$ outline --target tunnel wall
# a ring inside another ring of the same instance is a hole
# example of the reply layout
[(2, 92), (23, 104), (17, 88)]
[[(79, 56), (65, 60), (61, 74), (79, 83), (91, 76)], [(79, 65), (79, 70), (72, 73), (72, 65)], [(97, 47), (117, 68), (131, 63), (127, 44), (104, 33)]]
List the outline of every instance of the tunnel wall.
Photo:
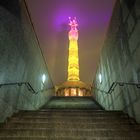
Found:
[[(30, 91), (28, 89), (25, 85), (20, 86), (16, 85), (2, 86), (0, 88), (0, 122), (4, 121), (6, 117), (8, 117), (19, 110), (34, 110), (38, 109), (47, 102), (54, 93), (54, 87), (52, 82), (43, 56), (37, 39), (31, 19), (28, 12), (27, 7), (24, 1), (14, 0), (10, 1), (6, 0), (4, 1), (0, 1), (0, 84), (19, 82), (29, 82), (35, 91), (44, 90), (38, 93), (39, 94), (34, 94)], [(44, 73), (46, 77), (46, 80), (43, 84), (42, 79)]]
[[(134, 85), (127, 85), (121, 86), (117, 85), (113, 92), (110, 94), (106, 94), (111, 86), (113, 82), (139, 83), (140, 83), (140, 0), (122, 0), (121, 1), (117, 1), (115, 6), (106, 37), (103, 48), (101, 53), (100, 60), (93, 85), (94, 89), (94, 95), (97, 101), (107, 110), (122, 110), (128, 113), (131, 117), (135, 118), (140, 123), (140, 88), (138, 88)], [(101, 82), (99, 78), (100, 73), (101, 75)]]

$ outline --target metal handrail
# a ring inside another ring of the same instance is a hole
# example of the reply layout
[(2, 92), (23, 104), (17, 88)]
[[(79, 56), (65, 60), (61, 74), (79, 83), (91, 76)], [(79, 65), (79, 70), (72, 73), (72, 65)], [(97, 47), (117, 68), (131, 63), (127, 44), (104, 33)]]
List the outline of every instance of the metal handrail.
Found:
[(140, 88), (140, 83), (124, 82), (113, 82), (110, 87), (108, 91), (103, 90), (101, 89), (95, 88), (95, 90), (98, 90), (107, 94), (111, 94), (113, 92), (117, 85), (121, 86), (128, 85), (132, 85), (138, 87), (136, 88)]
[(44, 89), (36, 91), (35, 90), (29, 82), (15, 82), (13, 83), (6, 83), (0, 84), (0, 88), (3, 86), (11, 86), (16, 85), (20, 86), (25, 85), (29, 91), (33, 93), (34, 94), (39, 94), (37, 93), (42, 92), (47, 90), (49, 89)]

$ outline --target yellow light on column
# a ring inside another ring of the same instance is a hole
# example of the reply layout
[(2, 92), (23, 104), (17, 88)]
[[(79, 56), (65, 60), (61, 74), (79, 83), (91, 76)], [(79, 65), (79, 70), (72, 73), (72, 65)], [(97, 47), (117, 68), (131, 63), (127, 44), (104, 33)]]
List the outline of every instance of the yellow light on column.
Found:
[(69, 32), (69, 50), (68, 65), (68, 81), (78, 81), (80, 80), (79, 75), (79, 63), (78, 48), (78, 32), (77, 27), (78, 25), (75, 17), (72, 21), (70, 17), (70, 22), (69, 24), (71, 28), (71, 30)]

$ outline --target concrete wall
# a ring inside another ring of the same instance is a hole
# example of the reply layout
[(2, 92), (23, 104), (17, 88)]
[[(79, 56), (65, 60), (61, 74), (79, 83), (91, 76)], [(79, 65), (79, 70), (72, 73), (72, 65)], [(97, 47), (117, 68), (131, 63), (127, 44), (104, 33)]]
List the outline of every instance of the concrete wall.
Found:
[[(28, 90), (26, 86), (17, 86), (19, 85), (11, 86), (4, 86), (0, 87), (0, 121), (4, 121), (6, 117), (12, 115), (16, 111), (23, 109), (28, 111), (28, 109), (33, 110), (40, 108), (54, 93), (54, 87), (50, 77), (45, 63), (44, 58), (39, 47), (39, 43), (36, 36), (27, 8), (23, 0), (22, 1), (14, 0), (10, 1), (6, 0), (4, 1), (0, 1), (0, 84), (4, 83), (23, 82), (29, 82), (36, 91), (47, 89), (49, 89), (43, 92), (39, 92), (37, 95), (33, 94)], [(43, 85), (42, 78), (43, 73), (46, 75), (46, 80)]]
[[(117, 86), (114, 91), (110, 94), (109, 95), (102, 91), (101, 90), (107, 91), (108, 91), (112, 83), (116, 81), (119, 82), (123, 82), (140, 83), (140, 1), (138, 0), (118, 0), (116, 3), (110, 24), (108, 30), (108, 31), (104, 45), (101, 53), (100, 60), (97, 71), (93, 86), (94, 86), (95, 97), (98, 102), (107, 110), (123, 110), (123, 111), (128, 113), (131, 117), (134, 117), (139, 123), (140, 121), (140, 89), (135, 86), (129, 85), (121, 86)], [(101, 84), (99, 81), (99, 74), (101, 74), (102, 80)], [(98, 89), (102, 89), (100, 90), (96, 90)]]

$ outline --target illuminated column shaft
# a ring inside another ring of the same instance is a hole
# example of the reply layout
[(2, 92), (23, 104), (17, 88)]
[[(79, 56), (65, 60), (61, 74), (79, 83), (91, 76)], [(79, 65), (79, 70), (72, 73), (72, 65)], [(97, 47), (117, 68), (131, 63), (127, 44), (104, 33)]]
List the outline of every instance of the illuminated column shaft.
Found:
[(76, 23), (76, 19), (72, 20), (71, 22), (71, 19), (69, 25), (71, 26), (71, 30), (69, 32), (69, 50), (68, 65), (68, 81), (77, 81), (81, 80), (79, 78), (79, 63), (78, 48), (78, 31), (76, 27), (78, 26), (77, 21)]

